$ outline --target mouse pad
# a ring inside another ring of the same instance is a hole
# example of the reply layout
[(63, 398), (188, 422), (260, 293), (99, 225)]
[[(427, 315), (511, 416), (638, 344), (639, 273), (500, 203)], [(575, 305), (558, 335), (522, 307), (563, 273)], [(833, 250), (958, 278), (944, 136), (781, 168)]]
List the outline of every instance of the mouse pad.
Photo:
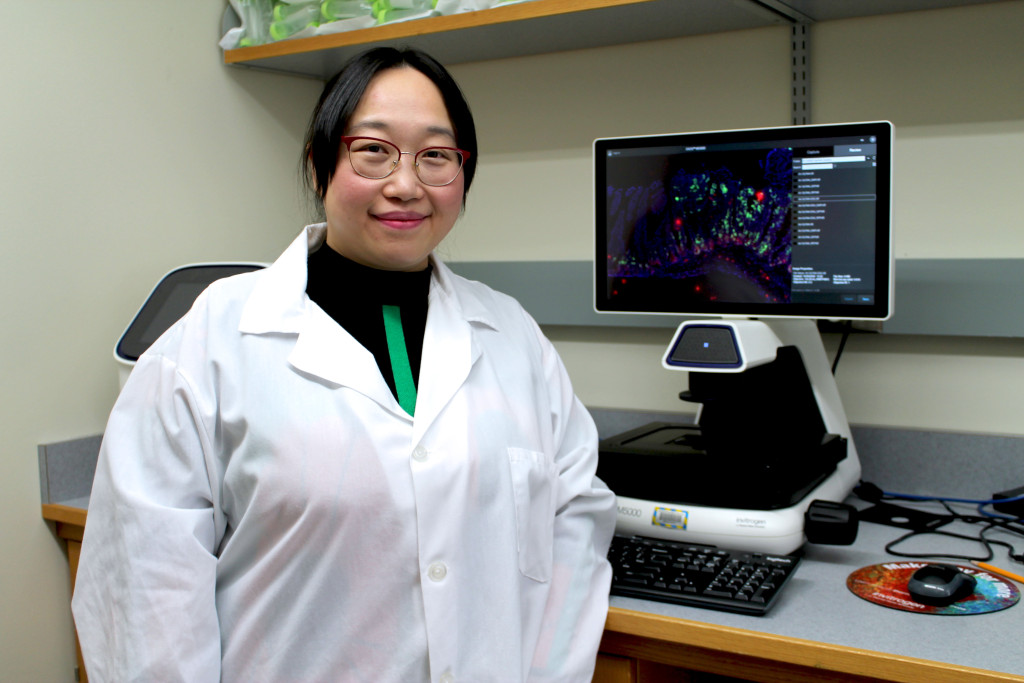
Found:
[(1009, 608), (1020, 600), (1020, 592), (1014, 584), (994, 574), (973, 566), (955, 565), (961, 570), (975, 577), (976, 586), (973, 594), (960, 601), (942, 607), (920, 604), (912, 599), (907, 589), (908, 582), (916, 570), (932, 563), (907, 561), (872, 565), (854, 571), (847, 579), (847, 587), (856, 595), (870, 602), (894, 609), (925, 614), (956, 615), (983, 614)]

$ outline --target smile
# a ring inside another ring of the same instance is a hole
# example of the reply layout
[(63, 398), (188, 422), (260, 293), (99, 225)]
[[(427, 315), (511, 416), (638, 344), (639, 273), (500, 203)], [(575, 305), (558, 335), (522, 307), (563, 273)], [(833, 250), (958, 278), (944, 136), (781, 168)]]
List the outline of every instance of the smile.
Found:
[(426, 216), (417, 213), (405, 212), (391, 212), (383, 214), (374, 215), (374, 218), (385, 226), (393, 229), (404, 230), (412, 229), (420, 226), (425, 221)]

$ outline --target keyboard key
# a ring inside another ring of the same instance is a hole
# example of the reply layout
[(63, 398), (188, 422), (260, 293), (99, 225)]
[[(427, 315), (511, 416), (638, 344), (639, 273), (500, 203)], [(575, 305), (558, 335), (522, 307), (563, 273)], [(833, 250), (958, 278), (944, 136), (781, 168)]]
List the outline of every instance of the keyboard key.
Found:
[(794, 555), (774, 555), (679, 543), (637, 536), (631, 537), (615, 536), (608, 556), (613, 568), (612, 594), (756, 615), (767, 613), (799, 564), (799, 557)]

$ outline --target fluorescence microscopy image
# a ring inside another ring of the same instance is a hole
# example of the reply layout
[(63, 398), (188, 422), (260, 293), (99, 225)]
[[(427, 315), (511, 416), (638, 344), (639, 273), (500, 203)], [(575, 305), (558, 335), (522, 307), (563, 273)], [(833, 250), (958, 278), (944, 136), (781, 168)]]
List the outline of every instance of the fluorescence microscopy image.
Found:
[[(607, 190), (608, 235), (607, 240), (607, 271), (612, 283), (611, 296), (632, 296), (647, 287), (649, 278), (676, 280), (675, 295), (698, 302), (720, 301), (737, 302), (789, 303), (792, 284), (792, 240), (791, 221), (793, 153), (788, 147), (710, 155), (695, 153), (617, 160), (617, 173), (609, 174)], [(639, 177), (650, 181), (636, 186)]]

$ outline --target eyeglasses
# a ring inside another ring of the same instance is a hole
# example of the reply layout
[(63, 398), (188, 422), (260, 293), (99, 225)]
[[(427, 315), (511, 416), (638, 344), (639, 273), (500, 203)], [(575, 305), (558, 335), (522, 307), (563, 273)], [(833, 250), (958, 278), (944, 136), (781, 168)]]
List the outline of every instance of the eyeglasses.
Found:
[(382, 179), (390, 175), (398, 166), (402, 155), (413, 155), (414, 169), (420, 181), (427, 185), (436, 187), (449, 185), (457, 178), (470, 152), (452, 147), (428, 147), (415, 152), (402, 152), (392, 143), (378, 138), (345, 136), (340, 139), (347, 146), (349, 160), (353, 171), (364, 178), (373, 179)]

